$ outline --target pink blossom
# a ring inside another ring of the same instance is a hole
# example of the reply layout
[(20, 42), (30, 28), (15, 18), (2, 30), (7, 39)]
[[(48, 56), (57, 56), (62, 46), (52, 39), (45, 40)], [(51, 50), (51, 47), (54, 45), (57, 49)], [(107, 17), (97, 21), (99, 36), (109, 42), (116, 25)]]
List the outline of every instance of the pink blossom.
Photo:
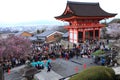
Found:
[(31, 44), (30, 40), (26, 39), (22, 37), (11, 36), (6, 39), (1, 39), (0, 42), (0, 57), (3, 58), (1, 57), (6, 57), (7, 59), (7, 57), (12, 55), (13, 56), (18, 57), (26, 55), (30, 53), (31, 51), (31, 46), (30, 48)]

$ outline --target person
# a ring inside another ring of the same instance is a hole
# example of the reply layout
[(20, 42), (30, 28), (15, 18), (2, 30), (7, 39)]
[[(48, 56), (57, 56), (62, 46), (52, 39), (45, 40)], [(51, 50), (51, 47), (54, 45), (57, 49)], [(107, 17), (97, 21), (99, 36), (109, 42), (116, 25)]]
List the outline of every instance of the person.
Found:
[(105, 64), (105, 58), (102, 57), (101, 60), (101, 65), (104, 66)]
[(48, 62), (47, 71), (48, 72), (52, 71), (51, 70), (51, 66), (50, 62)]
[(106, 42), (107, 42), (108, 45), (109, 43), (109, 39), (108, 38)]

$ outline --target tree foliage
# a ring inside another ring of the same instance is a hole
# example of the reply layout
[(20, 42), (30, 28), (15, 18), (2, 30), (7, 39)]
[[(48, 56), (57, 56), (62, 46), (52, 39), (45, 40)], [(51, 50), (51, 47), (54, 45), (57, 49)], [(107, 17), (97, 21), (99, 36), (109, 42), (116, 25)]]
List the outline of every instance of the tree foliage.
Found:
[(78, 75), (75, 75), (68, 80), (115, 80), (115, 73), (113, 69), (111, 68), (106, 67), (102, 66), (95, 66), (93, 67), (92, 67), (82, 71), (83, 72), (76, 74)]
[(94, 52), (93, 51), (92, 55), (98, 56), (106, 53), (104, 52), (106, 51), (100, 50), (98, 50)]
[(0, 39), (0, 58), (4, 58), (2, 57), (8, 58), (12, 56), (16, 57), (20, 57), (21, 55), (24, 56), (30, 53), (31, 49), (31, 43), (28, 39), (18, 36), (20, 37), (15, 36), (11, 36), (5, 39)]

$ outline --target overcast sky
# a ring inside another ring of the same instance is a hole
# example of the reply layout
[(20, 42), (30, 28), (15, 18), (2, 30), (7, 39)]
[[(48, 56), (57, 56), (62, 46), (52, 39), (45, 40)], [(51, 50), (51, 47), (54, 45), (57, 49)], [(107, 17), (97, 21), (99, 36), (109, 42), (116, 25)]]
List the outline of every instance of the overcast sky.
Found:
[[(33, 21), (48, 20), (55, 20), (54, 17), (57, 16), (61, 15), (65, 9), (67, 1), (67, 0), (0, 0), (0, 23), (13, 23), (11, 24), (17, 23)], [(99, 2), (102, 9), (103, 9), (108, 12), (113, 13), (117, 13), (119, 14), (115, 17), (119, 18), (120, 16), (120, 7), (119, 7), (120, 5), (119, 0), (72, 0), (72, 1), (90, 2)], [(71, 0), (69, 0), (70, 2)]]

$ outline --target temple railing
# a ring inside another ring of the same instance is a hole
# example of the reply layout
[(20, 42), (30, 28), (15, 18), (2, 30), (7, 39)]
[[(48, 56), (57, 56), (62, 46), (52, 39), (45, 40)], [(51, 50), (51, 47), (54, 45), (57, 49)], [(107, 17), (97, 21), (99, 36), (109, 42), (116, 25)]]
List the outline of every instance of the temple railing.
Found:
[(100, 28), (105, 26), (102, 24), (88, 24), (90, 25), (86, 24), (82, 24), (80, 25), (73, 25), (65, 26), (64, 28), (68, 29), (71, 28), (77, 29), (78, 28), (83, 28), (81, 29), (86, 28)]

